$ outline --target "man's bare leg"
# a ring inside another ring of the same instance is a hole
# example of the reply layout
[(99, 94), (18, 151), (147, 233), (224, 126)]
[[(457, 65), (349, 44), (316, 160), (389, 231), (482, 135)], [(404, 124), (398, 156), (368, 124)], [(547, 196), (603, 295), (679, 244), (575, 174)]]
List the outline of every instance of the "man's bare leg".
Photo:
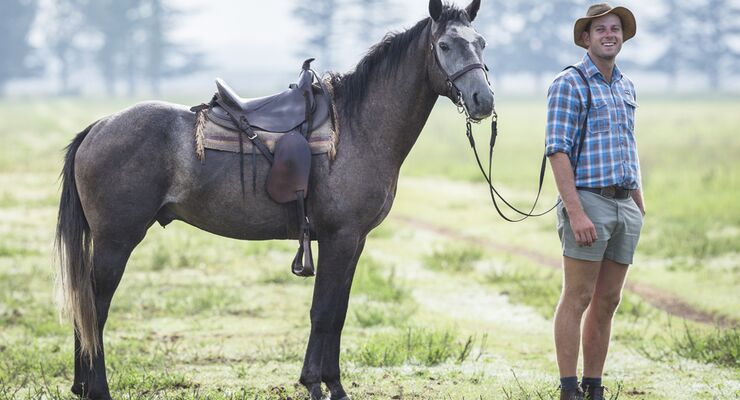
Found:
[(605, 259), (602, 263), (591, 302), (586, 313), (583, 328), (583, 377), (601, 378), (609, 345), (612, 319), (621, 299), (622, 290), (628, 270), (628, 265), (618, 263)]
[(577, 376), (577, 368), (580, 343), (582, 317), (590, 302), (594, 291), (602, 262), (579, 260), (564, 256), (563, 281), (563, 287), (560, 299), (554, 317), (554, 335), (557, 359), (561, 378)]

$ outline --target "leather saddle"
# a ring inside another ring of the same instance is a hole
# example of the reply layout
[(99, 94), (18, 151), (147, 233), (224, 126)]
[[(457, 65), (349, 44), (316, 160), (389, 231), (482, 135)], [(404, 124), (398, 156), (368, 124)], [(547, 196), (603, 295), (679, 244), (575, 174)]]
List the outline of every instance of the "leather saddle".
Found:
[(226, 82), (219, 78), (216, 79), (217, 92), (215, 96), (218, 100), (217, 104), (209, 110), (209, 118), (216, 123), (229, 129), (239, 129), (234, 124), (227, 109), (233, 110), (237, 114), (246, 118), (250, 126), (256, 129), (269, 132), (282, 133), (290, 132), (297, 129), (304, 132), (322, 125), (330, 116), (330, 103), (328, 95), (322, 86), (316, 88), (313, 83), (317, 79), (315, 74), (310, 68), (310, 64), (313, 59), (308, 59), (304, 63), (297, 83), (290, 85), (288, 90), (272, 95), (258, 98), (246, 99), (239, 96)]
[[(220, 78), (216, 80), (217, 91), (209, 104), (191, 108), (192, 111), (208, 110), (206, 115), (209, 120), (228, 129), (239, 131), (239, 139), (241, 143), (243, 133), (271, 164), (266, 184), (266, 192), (276, 203), (289, 203), (295, 201), (299, 230), (299, 247), (291, 267), (292, 272), (299, 276), (313, 276), (315, 271), (310, 244), (310, 222), (306, 212), (306, 202), (312, 155), (307, 139), (315, 127), (321, 126), (330, 116), (331, 105), (329, 95), (322, 82), (309, 67), (313, 59), (308, 59), (303, 64), (297, 83), (290, 85), (288, 90), (274, 95), (251, 99), (242, 98)], [(285, 133), (276, 143), (273, 155), (255, 132), (255, 129), (268, 132)]]

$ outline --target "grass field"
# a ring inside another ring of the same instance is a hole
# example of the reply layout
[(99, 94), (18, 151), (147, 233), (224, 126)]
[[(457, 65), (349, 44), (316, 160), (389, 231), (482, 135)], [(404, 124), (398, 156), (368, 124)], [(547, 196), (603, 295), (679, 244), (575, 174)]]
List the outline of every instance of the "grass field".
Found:
[[(512, 225), (497, 217), (468, 148), (463, 121), (445, 101), (440, 102), (402, 171), (397, 199), (389, 218), (372, 233), (358, 268), (343, 337), (343, 382), (354, 399), (556, 399), (558, 381), (551, 338), (551, 317), (559, 292), (559, 248), (552, 215)], [(740, 206), (740, 113), (740, 100), (677, 101), (666, 99), (643, 99), (639, 108), (637, 126), (648, 214), (642, 239), (615, 324), (605, 380), (610, 399), (740, 399)], [(294, 242), (243, 242), (217, 237), (175, 221), (165, 230), (155, 225), (133, 255), (113, 303), (105, 337), (108, 373), (114, 399), (305, 399), (304, 390), (297, 383), (308, 334), (312, 280), (293, 277), (288, 270), (294, 251)], [(0, 399), (74, 399), (68, 391), (73, 375), (71, 326), (59, 322), (54, 304), (52, 250), (58, 198), (62, 148), (90, 122), (127, 105), (123, 102), (55, 100), (0, 103), (0, 266)], [(497, 99), (500, 131), (493, 174), (504, 193), (523, 207), (533, 198), (543, 142), (544, 101)], [(554, 184), (548, 176), (542, 209), (555, 201)], [(480, 145), (487, 144), (488, 127), (475, 126)]]

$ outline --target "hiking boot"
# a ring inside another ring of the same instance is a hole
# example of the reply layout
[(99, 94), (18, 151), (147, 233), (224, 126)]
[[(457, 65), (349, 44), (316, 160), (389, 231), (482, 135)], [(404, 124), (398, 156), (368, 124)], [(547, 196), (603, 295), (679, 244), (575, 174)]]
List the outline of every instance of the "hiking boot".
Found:
[(561, 389), (560, 394), (560, 400), (584, 400), (584, 392), (579, 388), (572, 390), (567, 390)]
[(602, 386), (598, 387), (592, 387), (588, 386), (584, 388), (585, 392), (585, 399), (588, 400), (604, 400), (604, 393), (605, 387)]

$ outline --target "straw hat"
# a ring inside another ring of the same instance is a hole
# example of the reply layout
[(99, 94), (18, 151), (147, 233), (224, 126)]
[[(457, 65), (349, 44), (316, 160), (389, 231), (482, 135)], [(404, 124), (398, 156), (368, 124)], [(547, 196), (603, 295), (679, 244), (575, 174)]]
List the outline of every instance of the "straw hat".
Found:
[(636, 23), (635, 18), (632, 12), (626, 8), (621, 6), (613, 7), (606, 3), (601, 3), (590, 6), (585, 17), (579, 18), (576, 22), (574, 28), (574, 40), (575, 44), (584, 48), (588, 48), (582, 40), (582, 33), (586, 30), (586, 26), (594, 19), (610, 14), (616, 14), (620, 19), (622, 24), (623, 34), (623, 41), (625, 42), (629, 39), (635, 36), (636, 30)]

